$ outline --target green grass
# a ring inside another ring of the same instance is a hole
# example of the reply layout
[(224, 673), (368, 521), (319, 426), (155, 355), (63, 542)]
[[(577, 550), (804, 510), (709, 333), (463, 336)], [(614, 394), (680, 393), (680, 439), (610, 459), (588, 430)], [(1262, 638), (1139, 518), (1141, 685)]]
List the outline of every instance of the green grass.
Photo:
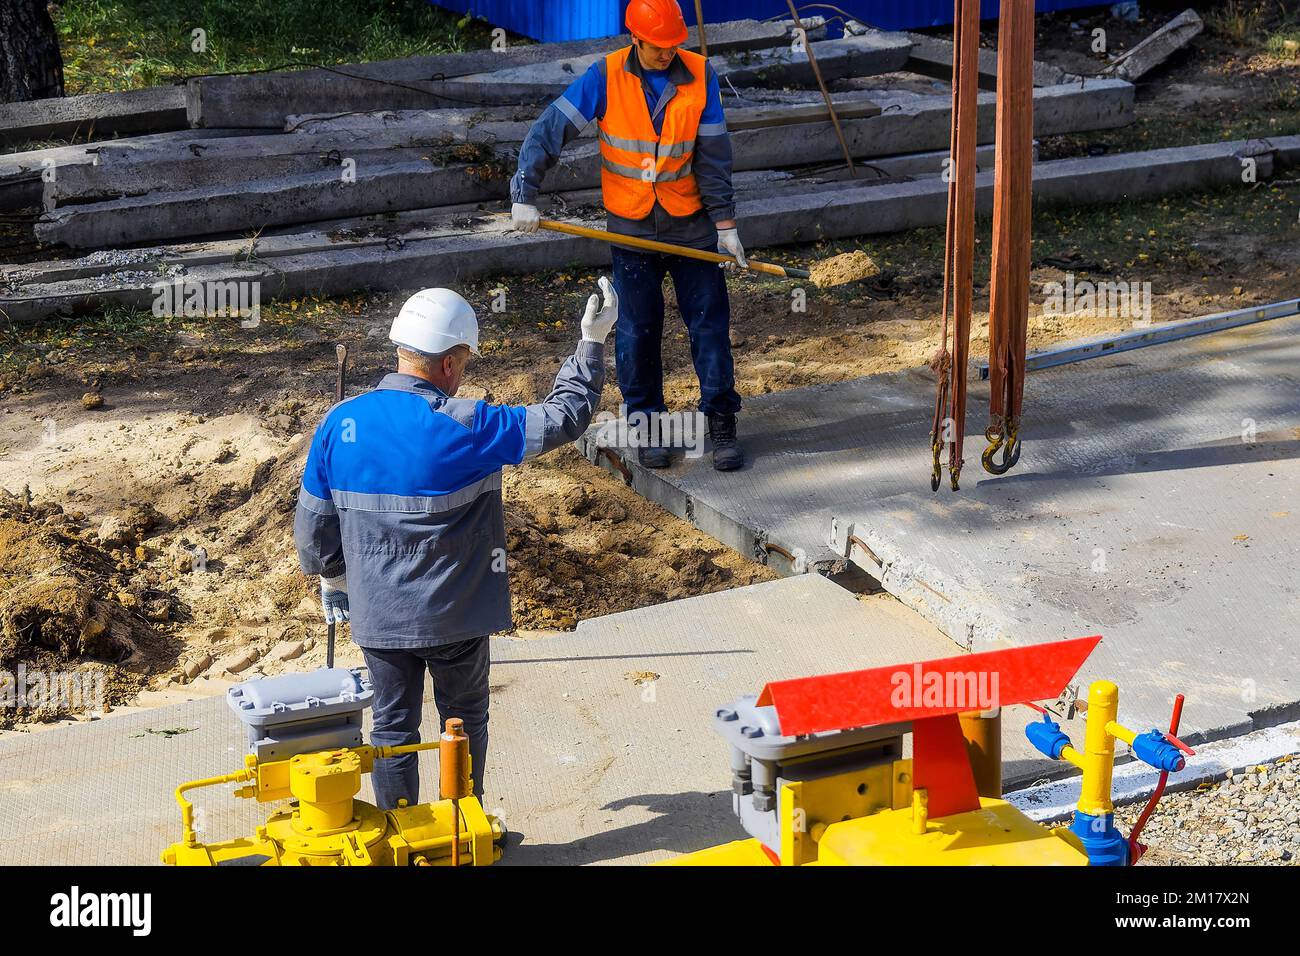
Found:
[(1267, 37), (1266, 48), (1270, 54), (1281, 59), (1295, 59), (1300, 58), (1300, 23), (1292, 23), (1280, 29), (1274, 31)]
[(1294, 4), (1277, 0), (1227, 0), (1216, 5), (1206, 13), (1204, 19), (1211, 33), (1235, 45), (1245, 47), (1259, 47), (1271, 55), (1282, 59), (1297, 58), (1296, 44), (1300, 44), (1300, 13), (1293, 9)]
[[(335, 64), (487, 48), (491, 29), (485, 21), (462, 18), (420, 0), (104, 0), (63, 0), (54, 12), (65, 63), (65, 77), (69, 94), (126, 90), (165, 83), (187, 75), (269, 69), (292, 63)], [(191, 49), (194, 29), (205, 30), (206, 48), (200, 53)]]
[(1266, 21), (1276, 8), (1266, 0), (1227, 0), (1217, 4), (1204, 15), (1205, 23), (1211, 32), (1234, 44), (1243, 45), (1255, 39)]

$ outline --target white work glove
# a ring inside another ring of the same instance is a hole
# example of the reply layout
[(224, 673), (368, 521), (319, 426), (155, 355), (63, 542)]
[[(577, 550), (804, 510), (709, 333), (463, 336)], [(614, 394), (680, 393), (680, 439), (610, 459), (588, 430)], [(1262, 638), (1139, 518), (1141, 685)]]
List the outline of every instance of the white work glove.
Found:
[(604, 298), (603, 306), (598, 306), (598, 297), (595, 293), (590, 296), (586, 305), (585, 313), (581, 321), (582, 341), (604, 343), (617, 320), (618, 314), (618, 298), (609, 278), (601, 276), (598, 283)]
[(718, 253), (735, 257), (736, 263), (719, 263), (722, 268), (730, 270), (740, 267), (747, 267), (748, 263), (743, 246), (739, 238), (737, 228), (718, 229)]
[(341, 623), (350, 620), (349, 597), (347, 591), (346, 574), (331, 578), (320, 576), (322, 605), (326, 623)]
[(520, 232), (529, 233), (539, 231), (540, 213), (536, 206), (523, 203), (513, 203), (511, 212), (513, 229)]

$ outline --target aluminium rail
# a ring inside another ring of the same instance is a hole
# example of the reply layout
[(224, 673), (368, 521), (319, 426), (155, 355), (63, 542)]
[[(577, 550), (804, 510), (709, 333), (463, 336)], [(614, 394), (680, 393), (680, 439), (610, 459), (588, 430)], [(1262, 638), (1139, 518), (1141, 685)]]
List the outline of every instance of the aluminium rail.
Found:
[[(1032, 354), (1026, 357), (1026, 373), (1104, 356), (1261, 322), (1300, 314), (1300, 297), (1268, 304), (1186, 320), (1141, 328), (1115, 336), (1090, 340)], [(989, 368), (986, 362), (979, 367), (979, 378), (985, 381), (989, 375)]]

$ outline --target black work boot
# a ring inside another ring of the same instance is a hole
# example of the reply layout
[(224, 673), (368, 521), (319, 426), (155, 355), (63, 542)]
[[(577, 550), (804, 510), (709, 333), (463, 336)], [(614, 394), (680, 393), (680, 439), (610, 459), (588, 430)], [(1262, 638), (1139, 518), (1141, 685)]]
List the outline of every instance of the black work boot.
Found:
[(713, 468), (719, 471), (731, 471), (739, 468), (744, 464), (745, 458), (743, 449), (737, 439), (736, 418), (734, 414), (715, 414), (708, 414), (709, 435), (713, 443)]
[(667, 448), (659, 446), (638, 446), (637, 451), (637, 460), (644, 468), (659, 469), (670, 467), (670, 454)]
[(635, 432), (638, 463), (647, 468), (657, 469), (670, 467), (670, 449), (664, 442), (661, 413), (650, 413), (644, 425), (638, 425)]

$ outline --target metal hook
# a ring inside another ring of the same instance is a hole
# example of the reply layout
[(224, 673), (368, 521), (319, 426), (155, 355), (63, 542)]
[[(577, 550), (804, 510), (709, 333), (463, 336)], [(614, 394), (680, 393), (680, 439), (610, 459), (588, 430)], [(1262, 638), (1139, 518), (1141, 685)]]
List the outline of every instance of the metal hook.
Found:
[[(1020, 459), (1022, 445), (1015, 430), (1011, 428), (1005, 437), (998, 426), (991, 426), (986, 430), (985, 437), (991, 443), (985, 450), (981, 458), (982, 465), (989, 474), (1002, 475), (1009, 471)], [(998, 462), (994, 457), (1000, 448), (1003, 452), (1002, 460)]]

